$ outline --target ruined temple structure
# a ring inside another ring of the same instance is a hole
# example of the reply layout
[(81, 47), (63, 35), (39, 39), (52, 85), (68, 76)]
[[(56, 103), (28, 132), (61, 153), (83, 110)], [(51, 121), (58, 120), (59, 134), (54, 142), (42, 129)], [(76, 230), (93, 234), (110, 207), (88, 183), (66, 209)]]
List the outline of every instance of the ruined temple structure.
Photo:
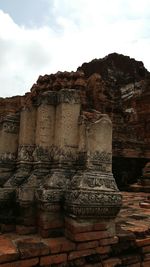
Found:
[[(96, 59), (88, 63), (84, 63), (76, 72), (58, 72), (55, 74), (40, 76), (35, 84), (32, 86), (31, 91), (24, 96), (20, 97), (19, 96), (5, 99), (0, 99), (0, 114), (1, 120), (13, 120), (15, 127), (19, 127), (19, 118), (21, 108), (25, 105), (33, 105), (32, 103), (36, 102), (39, 95), (44, 92), (53, 91), (59, 91), (62, 89), (74, 89), (78, 91), (81, 99), (81, 110), (88, 112), (93, 109), (99, 111), (103, 114), (107, 114), (111, 120), (113, 125), (112, 162), (113, 160), (113, 172), (116, 182), (120, 189), (124, 188), (140, 179), (142, 175), (142, 170), (150, 158), (150, 89), (150, 74), (145, 68), (142, 62), (136, 61), (128, 57), (114, 53), (109, 55), (102, 59)], [(9, 176), (15, 165), (12, 163), (16, 163), (15, 150), (11, 155), (5, 154), (5, 158), (8, 158), (9, 164), (7, 171), (3, 172), (3, 177)], [(4, 169), (0, 168), (0, 173)], [(16, 135), (16, 140), (18, 140), (17, 133)], [(33, 131), (33, 127), (29, 132)], [(3, 179), (2, 178), (0, 182), (1, 184)], [(1, 155), (2, 159), (4, 155)]]
[[(124, 239), (116, 235), (116, 218), (122, 206), (122, 195), (117, 187), (124, 189), (142, 177), (142, 186), (149, 187), (150, 133), (150, 74), (145, 68), (142, 63), (128, 57), (114, 53), (102, 59), (94, 60), (89, 63), (85, 63), (75, 72), (58, 72), (54, 74), (40, 76), (29, 92), (24, 95), (0, 100), (0, 233), (11, 232), (21, 235), (37, 235), (33, 242), (30, 238), (21, 240), (17, 237), (0, 236), (0, 266), (4, 267), (57, 266), (93, 266), (97, 267), (118, 266), (149, 266), (139, 263), (150, 259), (143, 260), (143, 253), (135, 260), (134, 256), (131, 263), (139, 265), (126, 265), (126, 260), (121, 256), (113, 256), (122, 254), (120, 246), (124, 245)], [(130, 247), (134, 254), (135, 250), (131, 236), (125, 236), (127, 242), (126, 249)], [(3, 243), (10, 246), (9, 258), (1, 245)], [(136, 240), (137, 253), (141, 253)], [(106, 264), (102, 263), (106, 258)], [(147, 204), (149, 200), (146, 195)]]
[(77, 220), (96, 220), (100, 218), (108, 220), (115, 217), (119, 211), (121, 206), (121, 197), (112, 174), (112, 123), (108, 116), (94, 110), (88, 113), (81, 110), (80, 96), (79, 91), (72, 89), (62, 89), (58, 91), (50, 91), (42, 92), (28, 102), (24, 102), (19, 114), (8, 114), (1, 120), (1, 153), (2, 157), (1, 170), (0, 207), (0, 218), (2, 224), (17, 226), (17, 232), (21, 231), (23, 225), (28, 233), (40, 231), (42, 236), (61, 235), (64, 231), (69, 232), (68, 226)]

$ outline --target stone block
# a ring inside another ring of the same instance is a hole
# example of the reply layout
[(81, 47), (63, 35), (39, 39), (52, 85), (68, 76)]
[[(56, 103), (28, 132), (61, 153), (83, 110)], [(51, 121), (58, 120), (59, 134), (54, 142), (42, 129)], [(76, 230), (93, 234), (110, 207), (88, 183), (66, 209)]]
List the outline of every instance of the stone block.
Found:
[(16, 242), (17, 247), (20, 254), (20, 257), (23, 259), (35, 257), (37, 256), (48, 255), (50, 251), (48, 246), (44, 243), (39, 240), (39, 241), (33, 238), (27, 238), (29, 239), (24, 239), (17, 241)]
[(96, 231), (90, 232), (78, 233), (74, 234), (68, 231), (65, 232), (65, 233), (68, 238), (74, 241), (81, 242), (96, 240), (103, 239), (101, 238), (106, 238), (110, 237), (109, 233), (106, 231)]
[(139, 204), (141, 208), (148, 209), (150, 209), (150, 203), (146, 202), (140, 202)]
[(88, 250), (74, 251), (69, 253), (68, 258), (69, 261), (74, 260), (74, 259), (84, 257), (89, 255), (96, 254), (96, 253), (95, 249), (86, 249)]
[(44, 256), (40, 258), (40, 266), (48, 266), (52, 264), (56, 264), (63, 263), (67, 261), (67, 254), (63, 253), (64, 254), (52, 255), (48, 256)]
[(51, 229), (45, 229), (47, 230), (40, 228), (39, 227), (38, 232), (41, 236), (43, 238), (47, 238), (51, 237), (55, 238), (64, 236), (64, 229), (59, 228)]
[(141, 263), (141, 267), (149, 267), (150, 265), (150, 259), (149, 261), (145, 261)]
[(142, 267), (141, 262), (133, 264), (126, 265), (128, 266), (126, 267), (141, 267), (141, 265)]
[(38, 219), (38, 226), (43, 229), (45, 230), (49, 229), (62, 228), (64, 227), (64, 223), (63, 218), (59, 216), (59, 214), (56, 216), (55, 216), (52, 214), (47, 212), (43, 212), (41, 211), (40, 217)]
[(141, 261), (140, 255), (133, 254), (131, 255), (123, 255), (121, 258), (123, 266), (124, 265), (128, 265), (137, 263)]
[(116, 258), (112, 258), (110, 259), (104, 260), (102, 264), (104, 264), (101, 266), (106, 267), (114, 267), (118, 265), (119, 266), (121, 266), (122, 261), (120, 260), (122, 259)]
[(97, 241), (92, 241), (88, 242), (84, 242), (77, 244), (77, 250), (84, 250), (92, 248), (95, 248), (99, 246), (99, 242)]
[(136, 244), (138, 247), (142, 247), (145, 246), (150, 245), (150, 237), (146, 237), (148, 238), (140, 239), (136, 239)]
[(37, 227), (35, 226), (28, 226), (20, 225), (16, 225), (16, 232), (21, 235), (24, 235), (33, 234), (37, 232)]
[(101, 246), (105, 246), (109, 245), (116, 244), (120, 241), (119, 240), (117, 236), (115, 236), (113, 237), (99, 240), (100, 247)]
[(111, 247), (109, 246), (100, 246), (96, 248), (96, 252), (99, 254), (109, 254), (111, 250)]
[(57, 237), (59, 238), (54, 238), (44, 239), (43, 242), (49, 247), (51, 254), (58, 253), (66, 252), (71, 251), (76, 249), (76, 244), (70, 241), (63, 237)]
[(146, 246), (142, 247), (142, 252), (145, 253), (150, 253), (150, 245), (148, 246)]
[(2, 233), (6, 233), (15, 231), (16, 227), (15, 224), (11, 225), (12, 224), (8, 225), (10, 224), (1, 224), (0, 227)]
[(6, 237), (2, 236), (0, 236), (0, 263), (9, 262), (13, 261), (19, 258), (19, 253), (16, 247), (11, 240)]
[(82, 222), (74, 220), (67, 217), (65, 219), (65, 229), (66, 229), (71, 232), (75, 234), (76, 233), (89, 232), (93, 230), (93, 222), (81, 221)]
[(37, 266), (39, 262), (39, 258), (33, 258), (35, 259), (31, 259), (16, 261), (2, 264), (0, 264), (0, 267), (30, 267)]

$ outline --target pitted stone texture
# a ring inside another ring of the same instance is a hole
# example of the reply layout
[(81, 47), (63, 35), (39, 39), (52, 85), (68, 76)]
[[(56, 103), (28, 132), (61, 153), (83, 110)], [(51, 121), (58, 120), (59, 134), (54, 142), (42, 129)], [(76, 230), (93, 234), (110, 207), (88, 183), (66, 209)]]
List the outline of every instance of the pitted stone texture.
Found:
[(112, 127), (111, 122), (107, 115), (103, 115), (95, 111), (90, 119), (84, 115), (80, 117), (80, 127), (79, 148), (82, 154), (84, 152), (84, 157), (85, 165), (82, 170), (78, 171), (71, 180), (70, 184), (67, 191), (65, 199), (65, 210), (67, 215), (78, 218), (98, 218), (96, 217), (104, 218), (102, 217), (108, 218), (115, 217), (119, 211), (121, 206), (121, 195), (118, 191), (118, 189), (112, 174), (111, 172), (112, 168), (112, 154), (111, 156), (112, 148)]

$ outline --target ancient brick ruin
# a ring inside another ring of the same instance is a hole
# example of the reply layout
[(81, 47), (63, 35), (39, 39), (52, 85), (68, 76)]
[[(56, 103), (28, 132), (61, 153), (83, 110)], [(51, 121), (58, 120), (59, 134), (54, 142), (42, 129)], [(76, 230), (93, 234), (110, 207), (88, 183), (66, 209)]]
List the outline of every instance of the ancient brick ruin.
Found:
[[(76, 72), (59, 72), (55, 74), (40, 76), (37, 82), (25, 96), (17, 96), (0, 100), (0, 229), (2, 234), (0, 238), (0, 266), (6, 267), (55, 266), (93, 266), (97, 267), (110, 266), (149, 266), (150, 242), (149, 232), (150, 228), (150, 221), (147, 211), (150, 205), (148, 194), (139, 195), (141, 201), (140, 205), (146, 217), (145, 228), (128, 233), (124, 230), (131, 230), (133, 211), (129, 217), (129, 226), (125, 227), (123, 214), (118, 215), (122, 205), (122, 195), (117, 188), (139, 191), (150, 192), (150, 174), (149, 170), (150, 150), (150, 122), (149, 118), (150, 110), (150, 74), (144, 67), (142, 63), (118, 54), (112, 54), (102, 59), (83, 64)], [(123, 206), (125, 211), (130, 195), (123, 194)], [(147, 241), (139, 241), (140, 234)], [(4, 249), (2, 243), (7, 245), (9, 252)], [(134, 181), (139, 183), (130, 186)], [(134, 210), (138, 207), (136, 203)]]
[[(1, 203), (1, 222), (6, 224), (25, 225), (28, 229), (29, 233), (39, 229), (42, 235), (52, 235), (44, 233), (46, 223), (46, 231), (51, 230), (54, 234), (54, 224), (57, 231), (64, 230), (64, 219), (71, 216), (75, 220), (93, 218), (114, 218), (120, 209), (121, 205), (121, 197), (112, 174), (112, 125), (108, 116), (96, 111), (87, 114), (81, 111), (80, 98), (78, 91), (73, 89), (62, 89), (58, 92), (54, 91), (49, 91), (41, 93), (34, 102), (24, 105), (20, 112), (20, 124), (15, 114), (14, 117), (9, 115), (5, 117), (1, 124), (1, 152), (4, 159), (1, 177), (0, 199)], [(14, 173), (12, 170), (15, 159), (17, 160)]]

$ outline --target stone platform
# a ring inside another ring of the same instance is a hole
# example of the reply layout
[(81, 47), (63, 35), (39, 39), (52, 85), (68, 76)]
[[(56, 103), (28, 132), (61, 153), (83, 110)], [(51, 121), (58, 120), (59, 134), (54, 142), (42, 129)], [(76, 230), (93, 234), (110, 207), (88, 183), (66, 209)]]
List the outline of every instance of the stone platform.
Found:
[(97, 229), (97, 234), (93, 236), (91, 229), (86, 228), (86, 233), (83, 233), (81, 228), (79, 231), (78, 236), (85, 236), (85, 240), (72, 241), (68, 238), (64, 237), (52, 238), (43, 238), (38, 235), (19, 235), (13, 232), (7, 233), (0, 233), (0, 267), (22, 267), (41, 266), (46, 267), (51, 266), (68, 267), (72, 266), (99, 267), (114, 267), (112, 266), (121, 267), (125, 266), (136, 267), (150, 267), (150, 209), (146, 208), (140, 207), (139, 203), (145, 202), (148, 198), (149, 194), (145, 193), (140, 193), (122, 192), (123, 198), (123, 205), (121, 210), (116, 219), (116, 236), (108, 235), (100, 221), (101, 228)]

